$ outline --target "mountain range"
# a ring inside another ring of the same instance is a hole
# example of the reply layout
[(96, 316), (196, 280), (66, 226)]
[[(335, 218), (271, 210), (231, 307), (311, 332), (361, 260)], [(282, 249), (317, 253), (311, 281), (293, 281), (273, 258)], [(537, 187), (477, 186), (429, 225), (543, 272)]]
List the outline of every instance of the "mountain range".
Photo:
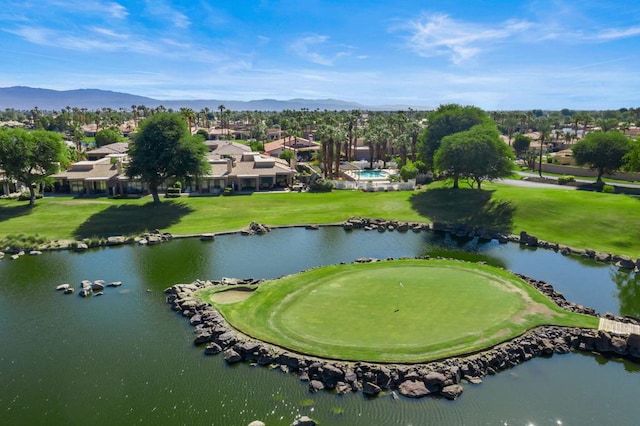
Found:
[(226, 109), (238, 111), (275, 111), (308, 109), (312, 111), (316, 110), (345, 111), (358, 109), (365, 111), (395, 111), (412, 109), (417, 110), (430, 110), (434, 108), (405, 105), (366, 105), (358, 103), (332, 99), (296, 99), (284, 100), (266, 99), (247, 101), (221, 100), (162, 100), (125, 93), (96, 89), (83, 89), (60, 91), (48, 89), (19, 86), (0, 88), (0, 110), (11, 108), (17, 110), (30, 110), (36, 107), (42, 111), (61, 110), (67, 107), (86, 108), (92, 110), (104, 108), (118, 109), (123, 108), (129, 110), (134, 105), (155, 108), (161, 105), (167, 108), (178, 110), (183, 107), (199, 111), (206, 107), (215, 111), (220, 105), (224, 105)]

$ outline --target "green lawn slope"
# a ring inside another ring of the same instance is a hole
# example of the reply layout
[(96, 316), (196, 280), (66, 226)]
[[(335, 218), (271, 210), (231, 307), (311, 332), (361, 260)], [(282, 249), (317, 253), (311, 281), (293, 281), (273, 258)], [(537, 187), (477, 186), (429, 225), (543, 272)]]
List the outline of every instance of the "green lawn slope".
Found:
[(148, 230), (159, 229), (176, 234), (191, 234), (239, 230), (254, 220), (268, 225), (321, 224), (340, 222), (351, 216), (376, 217), (409, 221), (438, 221), (476, 225), (500, 231), (517, 233), (523, 230), (542, 239), (582, 248), (588, 248), (636, 257), (640, 255), (640, 199), (625, 195), (596, 193), (581, 191), (514, 187), (502, 184), (486, 184), (482, 191), (471, 189), (453, 190), (436, 183), (421, 191), (368, 193), (354, 191), (334, 191), (330, 193), (269, 193), (227, 197), (182, 198), (152, 205), (149, 197), (135, 200), (89, 199), (61, 197), (39, 199), (32, 210), (23, 203), (12, 200), (0, 200), (0, 238), (18, 234), (37, 235), (51, 239), (77, 239), (125, 234), (138, 234)]

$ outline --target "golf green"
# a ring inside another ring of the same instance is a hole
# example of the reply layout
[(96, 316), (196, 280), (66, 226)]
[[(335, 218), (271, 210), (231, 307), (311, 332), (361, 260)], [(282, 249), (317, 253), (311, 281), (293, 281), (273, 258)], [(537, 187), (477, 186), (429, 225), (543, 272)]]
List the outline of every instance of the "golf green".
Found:
[(449, 260), (398, 260), (390, 261), (326, 266), (260, 284), (254, 292), (239, 294), (231, 289), (203, 294), (203, 298), (217, 307), (233, 327), (248, 335), (288, 349), (310, 355), (335, 359), (381, 362), (421, 362), (481, 350), (521, 334), (531, 327), (546, 325), (592, 326), (592, 318), (563, 311), (537, 291), (509, 272), (485, 265)]

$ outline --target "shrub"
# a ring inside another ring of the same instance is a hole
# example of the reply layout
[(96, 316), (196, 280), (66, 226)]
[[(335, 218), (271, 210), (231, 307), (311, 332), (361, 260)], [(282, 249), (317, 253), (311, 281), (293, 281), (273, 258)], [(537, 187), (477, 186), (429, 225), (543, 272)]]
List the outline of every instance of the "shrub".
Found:
[(309, 188), (309, 192), (331, 192), (333, 188), (333, 182), (329, 180), (323, 179), (318, 179), (313, 182), (310, 183)]
[(165, 195), (166, 198), (177, 198), (181, 196), (181, 190), (180, 188), (170, 187), (168, 188), (167, 189)]
[(426, 164), (423, 161), (419, 160), (418, 160), (413, 163), (416, 168), (420, 174), (425, 174), (428, 172), (428, 168)]
[[(18, 201), (29, 201), (31, 196), (29, 191), (24, 191), (20, 193), (18, 197)], [(40, 199), (44, 196), (36, 191), (35, 197), (36, 195), (36, 199)]]
[(400, 169), (400, 176), (405, 182), (411, 179), (415, 178), (418, 172), (418, 169), (413, 163), (409, 162), (407, 164)]
[(602, 186), (602, 192), (605, 193), (615, 193), (615, 188), (614, 186), (605, 184), (605, 185)]
[(563, 185), (565, 185), (570, 182), (575, 182), (575, 177), (571, 175), (563, 175), (558, 178), (558, 184)]

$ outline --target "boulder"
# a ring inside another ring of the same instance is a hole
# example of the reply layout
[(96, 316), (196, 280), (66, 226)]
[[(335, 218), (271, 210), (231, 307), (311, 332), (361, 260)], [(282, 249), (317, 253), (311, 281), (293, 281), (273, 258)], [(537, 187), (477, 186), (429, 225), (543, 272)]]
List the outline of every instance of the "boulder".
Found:
[(30, 252), (29, 250), (29, 255), (34, 256), (43, 254), (42, 253), (42, 251), (36, 250), (31, 250)]
[(618, 261), (617, 261), (615, 265), (620, 268), (633, 270), (636, 266), (635, 262), (629, 257), (627, 256), (620, 256)]
[(100, 291), (104, 290), (105, 287), (104, 282), (103, 280), (95, 280), (91, 285), (92, 290), (96, 291)]
[(248, 426), (265, 426), (267, 425), (263, 422), (258, 420), (255, 420), (248, 424)]
[(309, 391), (313, 393), (317, 392), (324, 389), (325, 387), (324, 383), (322, 381), (318, 380), (311, 380), (309, 383)]
[(228, 349), (224, 351), (224, 358), (227, 363), (232, 364), (240, 362), (242, 359), (241, 355), (236, 352), (236, 351), (232, 349)]
[(107, 286), (112, 287), (118, 287), (122, 285), (122, 283), (123, 282), (119, 281), (108, 282)]
[(117, 245), (121, 245), (126, 243), (126, 238), (123, 236), (111, 236), (107, 238), (107, 240), (106, 245), (111, 246)]
[(62, 291), (68, 289), (70, 286), (70, 284), (61, 284), (56, 287), (56, 291)]
[(75, 246), (75, 250), (78, 251), (83, 251), (88, 250), (89, 246), (86, 243), (82, 242), (77, 242)]
[(444, 374), (437, 372), (429, 372), (424, 378), (425, 385), (430, 388), (435, 387), (442, 388), (447, 380), (447, 378)]
[(419, 398), (424, 397), (430, 394), (430, 392), (427, 388), (424, 382), (416, 380), (406, 380), (399, 385), (398, 389), (401, 394), (407, 397), (414, 398)]
[(365, 381), (367, 382), (364, 382), (362, 390), (365, 395), (367, 395), (374, 396), (379, 394), (382, 390), (378, 385), (369, 381)]
[(343, 381), (345, 376), (343, 370), (336, 366), (331, 364), (326, 364), (322, 369), (321, 374), (322, 380), (329, 389), (333, 389), (339, 381)]
[(73, 287), (69, 287), (64, 290), (64, 294), (72, 294), (74, 292), (74, 288)]
[(450, 400), (454, 400), (459, 396), (461, 395), (463, 391), (463, 387), (462, 386), (457, 384), (453, 384), (445, 387), (440, 391), (440, 394), (446, 398)]
[(307, 416), (302, 416), (292, 422), (291, 426), (316, 426), (317, 422)]
[(148, 245), (152, 245), (161, 243), (163, 241), (163, 237), (159, 235), (149, 235), (146, 239)]
[(201, 234), (200, 239), (202, 241), (214, 241), (215, 238), (215, 234), (211, 233), (203, 233), (205, 234)]
[(626, 342), (627, 346), (628, 354), (632, 357), (640, 359), (640, 335), (636, 334), (630, 334), (627, 338)]
[(611, 348), (613, 352), (619, 355), (626, 355), (628, 351), (626, 339), (620, 336), (613, 336), (611, 340)]

